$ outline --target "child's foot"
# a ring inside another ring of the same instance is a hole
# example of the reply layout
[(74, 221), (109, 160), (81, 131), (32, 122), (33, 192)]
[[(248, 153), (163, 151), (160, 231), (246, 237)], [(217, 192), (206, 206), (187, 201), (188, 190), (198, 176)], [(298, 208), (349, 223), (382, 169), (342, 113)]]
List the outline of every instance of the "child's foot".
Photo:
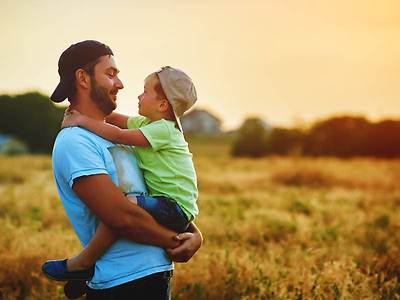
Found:
[(59, 281), (76, 280), (88, 280), (92, 278), (94, 274), (94, 266), (86, 269), (76, 270), (68, 270), (67, 263), (67, 259), (62, 260), (54, 260), (46, 261), (42, 266), (42, 272), (49, 278), (53, 280)]

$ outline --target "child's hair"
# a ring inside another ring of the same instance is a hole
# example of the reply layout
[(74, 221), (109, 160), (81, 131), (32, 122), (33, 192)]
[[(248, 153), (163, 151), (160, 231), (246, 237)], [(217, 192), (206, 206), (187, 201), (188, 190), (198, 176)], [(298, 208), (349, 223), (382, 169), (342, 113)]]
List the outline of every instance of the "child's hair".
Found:
[(167, 100), (168, 105), (168, 109), (166, 118), (171, 120), (175, 120), (174, 114), (172, 106), (169, 101), (162, 87), (158, 74), (155, 72), (147, 76), (145, 80), (146, 81), (153, 78), (155, 79), (154, 91), (155, 90), (159, 100), (163, 99)]
[(156, 72), (154, 72), (147, 76), (146, 80), (152, 78), (156, 79), (156, 83), (154, 87), (155, 90), (159, 99), (164, 99), (168, 100), (163, 89), (159, 78)]

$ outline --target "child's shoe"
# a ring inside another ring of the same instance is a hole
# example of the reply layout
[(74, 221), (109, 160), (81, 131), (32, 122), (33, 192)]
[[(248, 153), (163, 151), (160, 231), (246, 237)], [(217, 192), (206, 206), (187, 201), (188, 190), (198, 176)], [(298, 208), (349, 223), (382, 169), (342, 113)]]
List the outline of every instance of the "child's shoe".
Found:
[(49, 278), (53, 280), (59, 281), (76, 280), (88, 280), (92, 278), (94, 274), (94, 266), (87, 269), (72, 271), (68, 271), (67, 266), (67, 259), (62, 260), (54, 260), (46, 261), (42, 266), (42, 272)]

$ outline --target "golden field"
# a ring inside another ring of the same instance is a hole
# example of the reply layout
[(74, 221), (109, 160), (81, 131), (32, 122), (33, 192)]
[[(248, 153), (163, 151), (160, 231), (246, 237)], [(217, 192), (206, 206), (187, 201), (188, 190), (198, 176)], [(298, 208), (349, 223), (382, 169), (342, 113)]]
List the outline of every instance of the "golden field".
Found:
[[(256, 160), (230, 158), (228, 144), (194, 141), (191, 147), (194, 154), (200, 189), (200, 215), (196, 222), (202, 230), (205, 240), (203, 247), (188, 264), (176, 264), (173, 286), (173, 299), (400, 299), (400, 170), (400, 160), (351, 159), (284, 157), (270, 157)], [(79, 251), (80, 246), (64, 213), (52, 177), (50, 156), (22, 156), (10, 157), (0, 156), (0, 299), (63, 299), (62, 284), (49, 281), (41, 274), (40, 265), (46, 259), (67, 257)]]

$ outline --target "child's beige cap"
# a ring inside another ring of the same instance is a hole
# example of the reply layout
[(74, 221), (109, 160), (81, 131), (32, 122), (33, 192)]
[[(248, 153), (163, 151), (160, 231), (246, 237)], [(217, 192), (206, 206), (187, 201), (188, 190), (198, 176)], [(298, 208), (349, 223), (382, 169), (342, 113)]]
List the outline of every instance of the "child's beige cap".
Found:
[(195, 87), (190, 77), (182, 71), (178, 69), (169, 66), (161, 67), (161, 70), (157, 72), (161, 85), (167, 98), (173, 109), (177, 125), (181, 132), (183, 132), (181, 124), (179, 118), (188, 110), (192, 107), (197, 100), (197, 96)]

